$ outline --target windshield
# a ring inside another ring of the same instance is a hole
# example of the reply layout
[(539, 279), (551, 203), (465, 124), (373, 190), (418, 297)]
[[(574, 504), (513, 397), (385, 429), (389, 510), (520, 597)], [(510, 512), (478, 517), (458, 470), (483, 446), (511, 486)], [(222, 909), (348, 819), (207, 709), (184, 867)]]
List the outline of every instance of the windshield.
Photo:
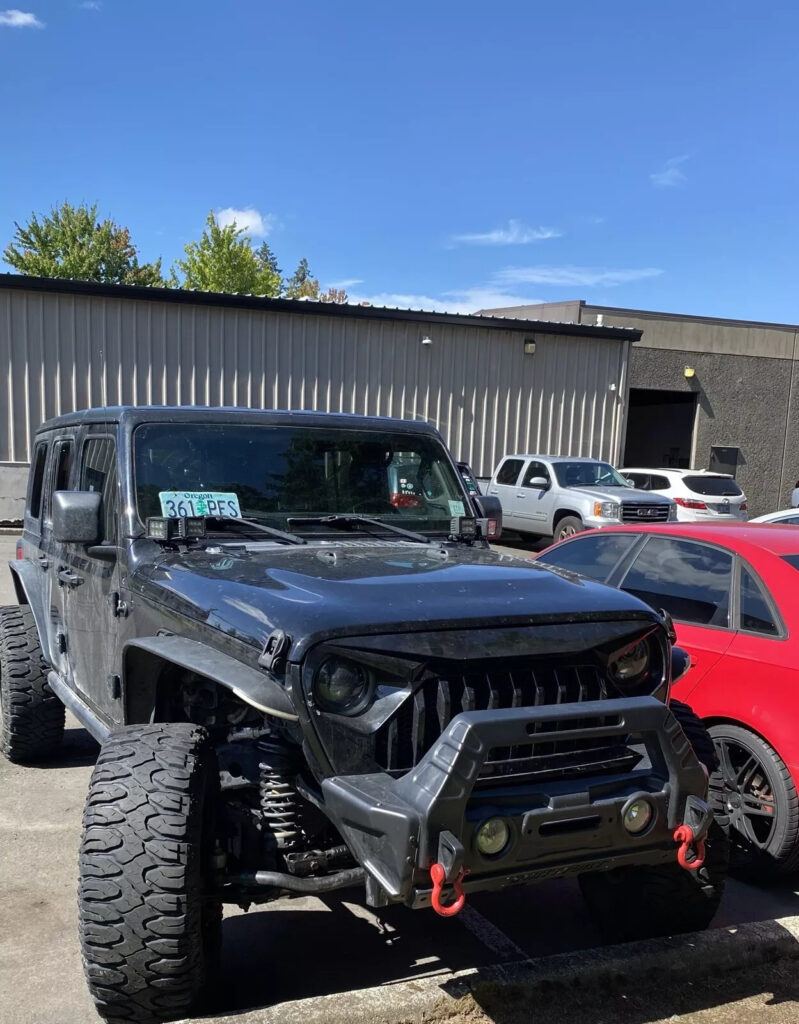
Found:
[(149, 517), (216, 514), (249, 517), (279, 529), (291, 528), (288, 519), (339, 514), (358, 514), (380, 517), (411, 530), (450, 533), (451, 518), (470, 514), (462, 488), (442, 444), (430, 435), (374, 430), (243, 424), (152, 424), (142, 424), (134, 431), (134, 468), (137, 511), (142, 523)]
[(573, 462), (554, 462), (553, 467), (560, 487), (630, 487), (627, 482), (610, 464), (599, 461), (575, 461)]
[(683, 477), (683, 484), (691, 491), (707, 496), (722, 496), (737, 497), (742, 495), (742, 490), (732, 478), (723, 476), (687, 475)]

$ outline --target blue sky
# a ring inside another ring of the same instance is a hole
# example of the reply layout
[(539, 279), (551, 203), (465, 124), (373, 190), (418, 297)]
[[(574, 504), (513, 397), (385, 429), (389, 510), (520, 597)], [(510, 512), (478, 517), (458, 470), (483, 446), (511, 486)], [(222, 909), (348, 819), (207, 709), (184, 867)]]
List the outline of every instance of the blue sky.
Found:
[(351, 297), (393, 304), (466, 310), (495, 305), (580, 298), (603, 304), (788, 322), (799, 322), (799, 144), (796, 65), (799, 5), (742, 3), (536, 2), (310, 0), (301, 5), (249, 0), (20, 0), (22, 9), (0, 9), (0, 245), (10, 240), (14, 222), (63, 200), (98, 202), (101, 213), (129, 226), (144, 259), (162, 255), (167, 267), (200, 232), (208, 211), (238, 211), (257, 242), (266, 235), (287, 274), (304, 254), (324, 286), (344, 282)]

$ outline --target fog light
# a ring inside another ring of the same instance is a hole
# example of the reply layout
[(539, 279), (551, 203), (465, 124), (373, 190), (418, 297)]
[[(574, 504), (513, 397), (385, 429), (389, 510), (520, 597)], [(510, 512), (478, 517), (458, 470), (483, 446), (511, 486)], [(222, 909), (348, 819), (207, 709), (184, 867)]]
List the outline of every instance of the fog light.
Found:
[(493, 856), (502, 852), (507, 845), (510, 836), (508, 825), (501, 818), (491, 818), (484, 822), (477, 831), (475, 840), (478, 851), (485, 856)]
[(627, 806), (623, 812), (622, 817), (622, 821), (625, 828), (631, 835), (638, 835), (645, 831), (652, 821), (654, 816), (654, 810), (650, 802), (644, 799), (636, 799)]

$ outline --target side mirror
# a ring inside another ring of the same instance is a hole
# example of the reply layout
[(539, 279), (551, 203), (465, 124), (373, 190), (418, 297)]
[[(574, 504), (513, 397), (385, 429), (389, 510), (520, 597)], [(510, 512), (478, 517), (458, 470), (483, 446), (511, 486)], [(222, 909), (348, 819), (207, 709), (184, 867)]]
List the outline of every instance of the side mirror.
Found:
[(682, 648), (674, 646), (671, 653), (671, 679), (672, 685), (684, 676), (690, 669), (692, 664), (690, 655)]
[(56, 542), (94, 545), (98, 543), (101, 536), (99, 518), (101, 496), (100, 492), (74, 491), (54, 491), (52, 498), (52, 522), (53, 538)]
[(500, 501), (496, 496), (476, 494), (471, 496), (481, 528), (482, 536), (488, 540), (496, 540), (501, 537), (502, 529), (502, 507)]
[(548, 478), (537, 476), (539, 477), (534, 477), (527, 481), (526, 486), (535, 489), (548, 490), (550, 485)]

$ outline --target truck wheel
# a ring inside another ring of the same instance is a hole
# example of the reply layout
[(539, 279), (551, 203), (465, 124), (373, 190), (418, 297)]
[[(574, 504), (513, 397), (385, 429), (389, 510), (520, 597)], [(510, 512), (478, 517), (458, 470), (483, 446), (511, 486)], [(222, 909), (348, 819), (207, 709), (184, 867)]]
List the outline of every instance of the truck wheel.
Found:
[(16, 763), (32, 762), (46, 758), (60, 745), (64, 733), (65, 713), (64, 706), (50, 688), (46, 678), (48, 670), (44, 661), (33, 616), (29, 608), (17, 606), (0, 607), (0, 751), (9, 760)]
[(553, 540), (557, 542), (584, 531), (584, 526), (582, 521), (579, 517), (568, 515), (559, 520), (555, 528)]
[[(713, 919), (722, 897), (729, 859), (729, 844), (723, 828), (714, 819), (706, 837), (704, 865), (697, 872), (690, 872), (680, 867), (675, 860), (673, 864), (631, 866), (579, 876), (579, 880), (584, 899), (606, 942), (622, 942), (706, 929)], [(671, 701), (670, 709), (679, 722), (699, 761), (712, 773), (717, 763), (712, 742), (700, 719), (684, 703)]]
[(84, 967), (89, 988), (100, 1014), (108, 1021), (147, 1024), (190, 1014), (207, 990), (216, 972), (221, 943), (222, 903), (210, 897), (215, 818), (218, 801), (217, 759), (204, 729), (184, 723), (134, 726), (112, 733), (102, 747), (88, 790), (79, 863), (79, 926)]
[(731, 845), (731, 865), (735, 874), (750, 879), (775, 878), (795, 871), (799, 865), (799, 799), (790, 772), (776, 751), (764, 740), (747, 729), (731, 724), (718, 724), (709, 729), (718, 755), (718, 769), (711, 775), (711, 794), (718, 819), (726, 829)]

